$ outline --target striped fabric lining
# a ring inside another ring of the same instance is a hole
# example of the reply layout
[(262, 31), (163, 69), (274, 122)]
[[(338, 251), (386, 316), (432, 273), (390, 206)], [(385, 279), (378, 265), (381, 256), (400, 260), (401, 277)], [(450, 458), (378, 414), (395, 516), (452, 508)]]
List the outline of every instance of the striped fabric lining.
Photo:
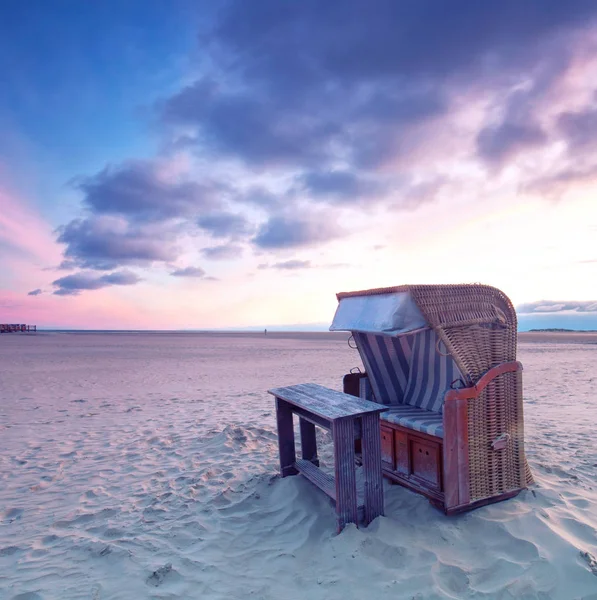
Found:
[(359, 397), (366, 400), (374, 401), (373, 392), (370, 381), (369, 377), (361, 377), (359, 380)]
[(453, 381), (462, 376), (453, 359), (438, 352), (436, 348), (438, 340), (437, 334), (430, 328), (418, 333), (395, 337), (355, 332), (353, 334), (371, 384), (375, 400), (383, 404), (391, 405), (404, 404), (430, 411), (441, 413), (445, 394)]
[(387, 411), (380, 414), (381, 420), (396, 424), (431, 435), (443, 438), (444, 434), (443, 425), (443, 418), (441, 414), (406, 405), (394, 406)]
[(394, 337), (354, 332), (353, 335), (366, 371), (369, 376), (370, 381), (376, 401), (383, 404), (392, 404), (403, 403), (403, 392), (407, 386), (410, 367), (411, 348), (415, 335), (409, 335)]

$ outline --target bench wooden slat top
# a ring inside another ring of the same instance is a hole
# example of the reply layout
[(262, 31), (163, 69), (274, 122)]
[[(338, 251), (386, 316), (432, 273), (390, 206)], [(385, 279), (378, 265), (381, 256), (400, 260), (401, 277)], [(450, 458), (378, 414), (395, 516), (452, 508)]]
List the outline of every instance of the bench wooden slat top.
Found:
[(293, 405), (304, 409), (322, 418), (330, 421), (372, 413), (379, 413), (385, 411), (389, 407), (365, 400), (312, 383), (306, 383), (286, 387), (274, 388), (267, 392)]

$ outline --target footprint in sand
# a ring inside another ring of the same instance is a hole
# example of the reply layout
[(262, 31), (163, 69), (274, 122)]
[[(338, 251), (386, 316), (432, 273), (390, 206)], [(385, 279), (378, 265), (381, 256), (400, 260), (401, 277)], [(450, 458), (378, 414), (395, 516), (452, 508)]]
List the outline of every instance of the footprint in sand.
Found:
[(394, 569), (404, 563), (404, 558), (407, 553), (407, 549), (399, 545), (392, 546), (379, 539), (366, 538), (361, 544), (360, 547), (363, 555), (367, 556), (373, 560), (378, 562), (388, 569)]
[(585, 560), (589, 567), (589, 568), (593, 574), (597, 576), (597, 559), (590, 553), (581, 551), (580, 556)]
[(167, 576), (173, 572), (172, 563), (168, 563), (154, 571), (146, 580), (146, 583), (155, 587), (157, 587), (163, 584)]
[(11, 508), (13, 509), (8, 509), (4, 512), (2, 516), (3, 520), (7, 520), (10, 524), (14, 521), (22, 518), (23, 513), (23, 509), (15, 508)]

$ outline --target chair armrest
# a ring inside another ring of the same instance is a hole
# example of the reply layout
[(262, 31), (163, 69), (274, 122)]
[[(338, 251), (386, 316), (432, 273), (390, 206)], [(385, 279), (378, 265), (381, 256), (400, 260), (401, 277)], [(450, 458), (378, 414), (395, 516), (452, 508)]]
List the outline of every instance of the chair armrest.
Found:
[(487, 386), (493, 380), (504, 373), (522, 371), (523, 367), (521, 363), (517, 361), (511, 361), (496, 366), (488, 370), (478, 381), (474, 386), (467, 387), (448, 391), (445, 396), (445, 402), (448, 402), (460, 399), (467, 399), (476, 398)]

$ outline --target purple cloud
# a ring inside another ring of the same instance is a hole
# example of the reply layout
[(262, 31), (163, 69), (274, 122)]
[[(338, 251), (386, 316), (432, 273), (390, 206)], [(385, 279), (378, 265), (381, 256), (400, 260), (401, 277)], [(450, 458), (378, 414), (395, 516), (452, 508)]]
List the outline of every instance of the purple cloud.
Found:
[(596, 136), (597, 132), (597, 107), (591, 105), (581, 110), (573, 112), (564, 112), (560, 114), (557, 121), (557, 125), (571, 151), (580, 151), (590, 149), (595, 149), (597, 146)]
[(243, 248), (240, 246), (232, 244), (224, 244), (201, 249), (201, 253), (206, 259), (213, 260), (229, 260), (239, 258), (243, 252)]
[[(447, 5), (440, 0), (422, 3), (399, 3), (380, 0), (366, 5), (358, 0), (328, 1), (324, 6), (313, 0), (280, 4), (277, 0), (232, 0), (222, 12), (206, 45), (214, 66), (212, 72), (176, 93), (161, 105), (164, 122), (182, 127), (186, 138), (202, 152), (239, 158), (250, 165), (330, 168), (340, 155), (348, 159), (351, 172), (357, 165), (374, 170), (381, 164), (407, 153), (413, 126), (449, 113), (451, 96), (462, 93), (463, 83), (484, 79), (487, 83), (503, 81), (507, 75), (535, 74), (536, 66), (568, 51), (571, 36), (596, 18), (597, 6), (585, 1), (566, 6), (553, 0), (531, 4), (510, 0), (495, 4), (477, 4), (461, 0)], [(517, 148), (540, 142), (538, 127), (510, 119), (485, 131), (478, 144), (486, 157), (504, 157)], [(553, 70), (563, 72), (565, 60)]]
[(485, 128), (480, 131), (477, 137), (477, 148), (479, 153), (482, 158), (490, 162), (501, 162), (520, 151), (530, 148), (543, 145), (547, 141), (547, 137), (544, 131), (536, 125), (520, 123), (504, 122), (496, 126), (490, 126)]
[(80, 267), (101, 270), (110, 270), (122, 265), (147, 265), (157, 261), (175, 261), (178, 255), (176, 232), (165, 228), (155, 228), (133, 225), (122, 219), (104, 216), (76, 219), (59, 229), (58, 242), (66, 245), (64, 253), (66, 259), (73, 262)]
[(205, 278), (205, 271), (198, 267), (188, 266), (188, 267), (176, 269), (170, 273), (171, 276), (180, 277)]
[(247, 218), (240, 214), (222, 211), (214, 213), (210, 213), (200, 216), (197, 222), (200, 227), (209, 233), (214, 237), (242, 237), (250, 234), (254, 228)]
[(221, 190), (214, 184), (202, 184), (192, 181), (172, 181), (160, 175), (159, 165), (148, 161), (129, 161), (117, 167), (107, 167), (92, 177), (81, 177), (75, 180), (75, 186), (84, 193), (84, 202), (95, 214), (109, 214), (124, 215), (132, 219), (149, 220), (159, 220), (182, 216), (189, 216), (200, 210), (218, 207)]
[(80, 272), (65, 276), (52, 282), (52, 285), (58, 288), (52, 293), (55, 295), (78, 295), (81, 291), (88, 290), (96, 290), (111, 286), (134, 285), (142, 280), (135, 272), (125, 270), (99, 276), (94, 273), (84, 272)]
[(262, 249), (275, 249), (301, 247), (325, 243), (339, 237), (344, 233), (334, 221), (321, 216), (311, 218), (274, 216), (261, 226), (253, 242), (256, 246)]
[(312, 266), (311, 261), (305, 260), (298, 260), (294, 259), (270, 264), (265, 263), (258, 265), (258, 269), (267, 269), (290, 270), (297, 270), (311, 268)]

